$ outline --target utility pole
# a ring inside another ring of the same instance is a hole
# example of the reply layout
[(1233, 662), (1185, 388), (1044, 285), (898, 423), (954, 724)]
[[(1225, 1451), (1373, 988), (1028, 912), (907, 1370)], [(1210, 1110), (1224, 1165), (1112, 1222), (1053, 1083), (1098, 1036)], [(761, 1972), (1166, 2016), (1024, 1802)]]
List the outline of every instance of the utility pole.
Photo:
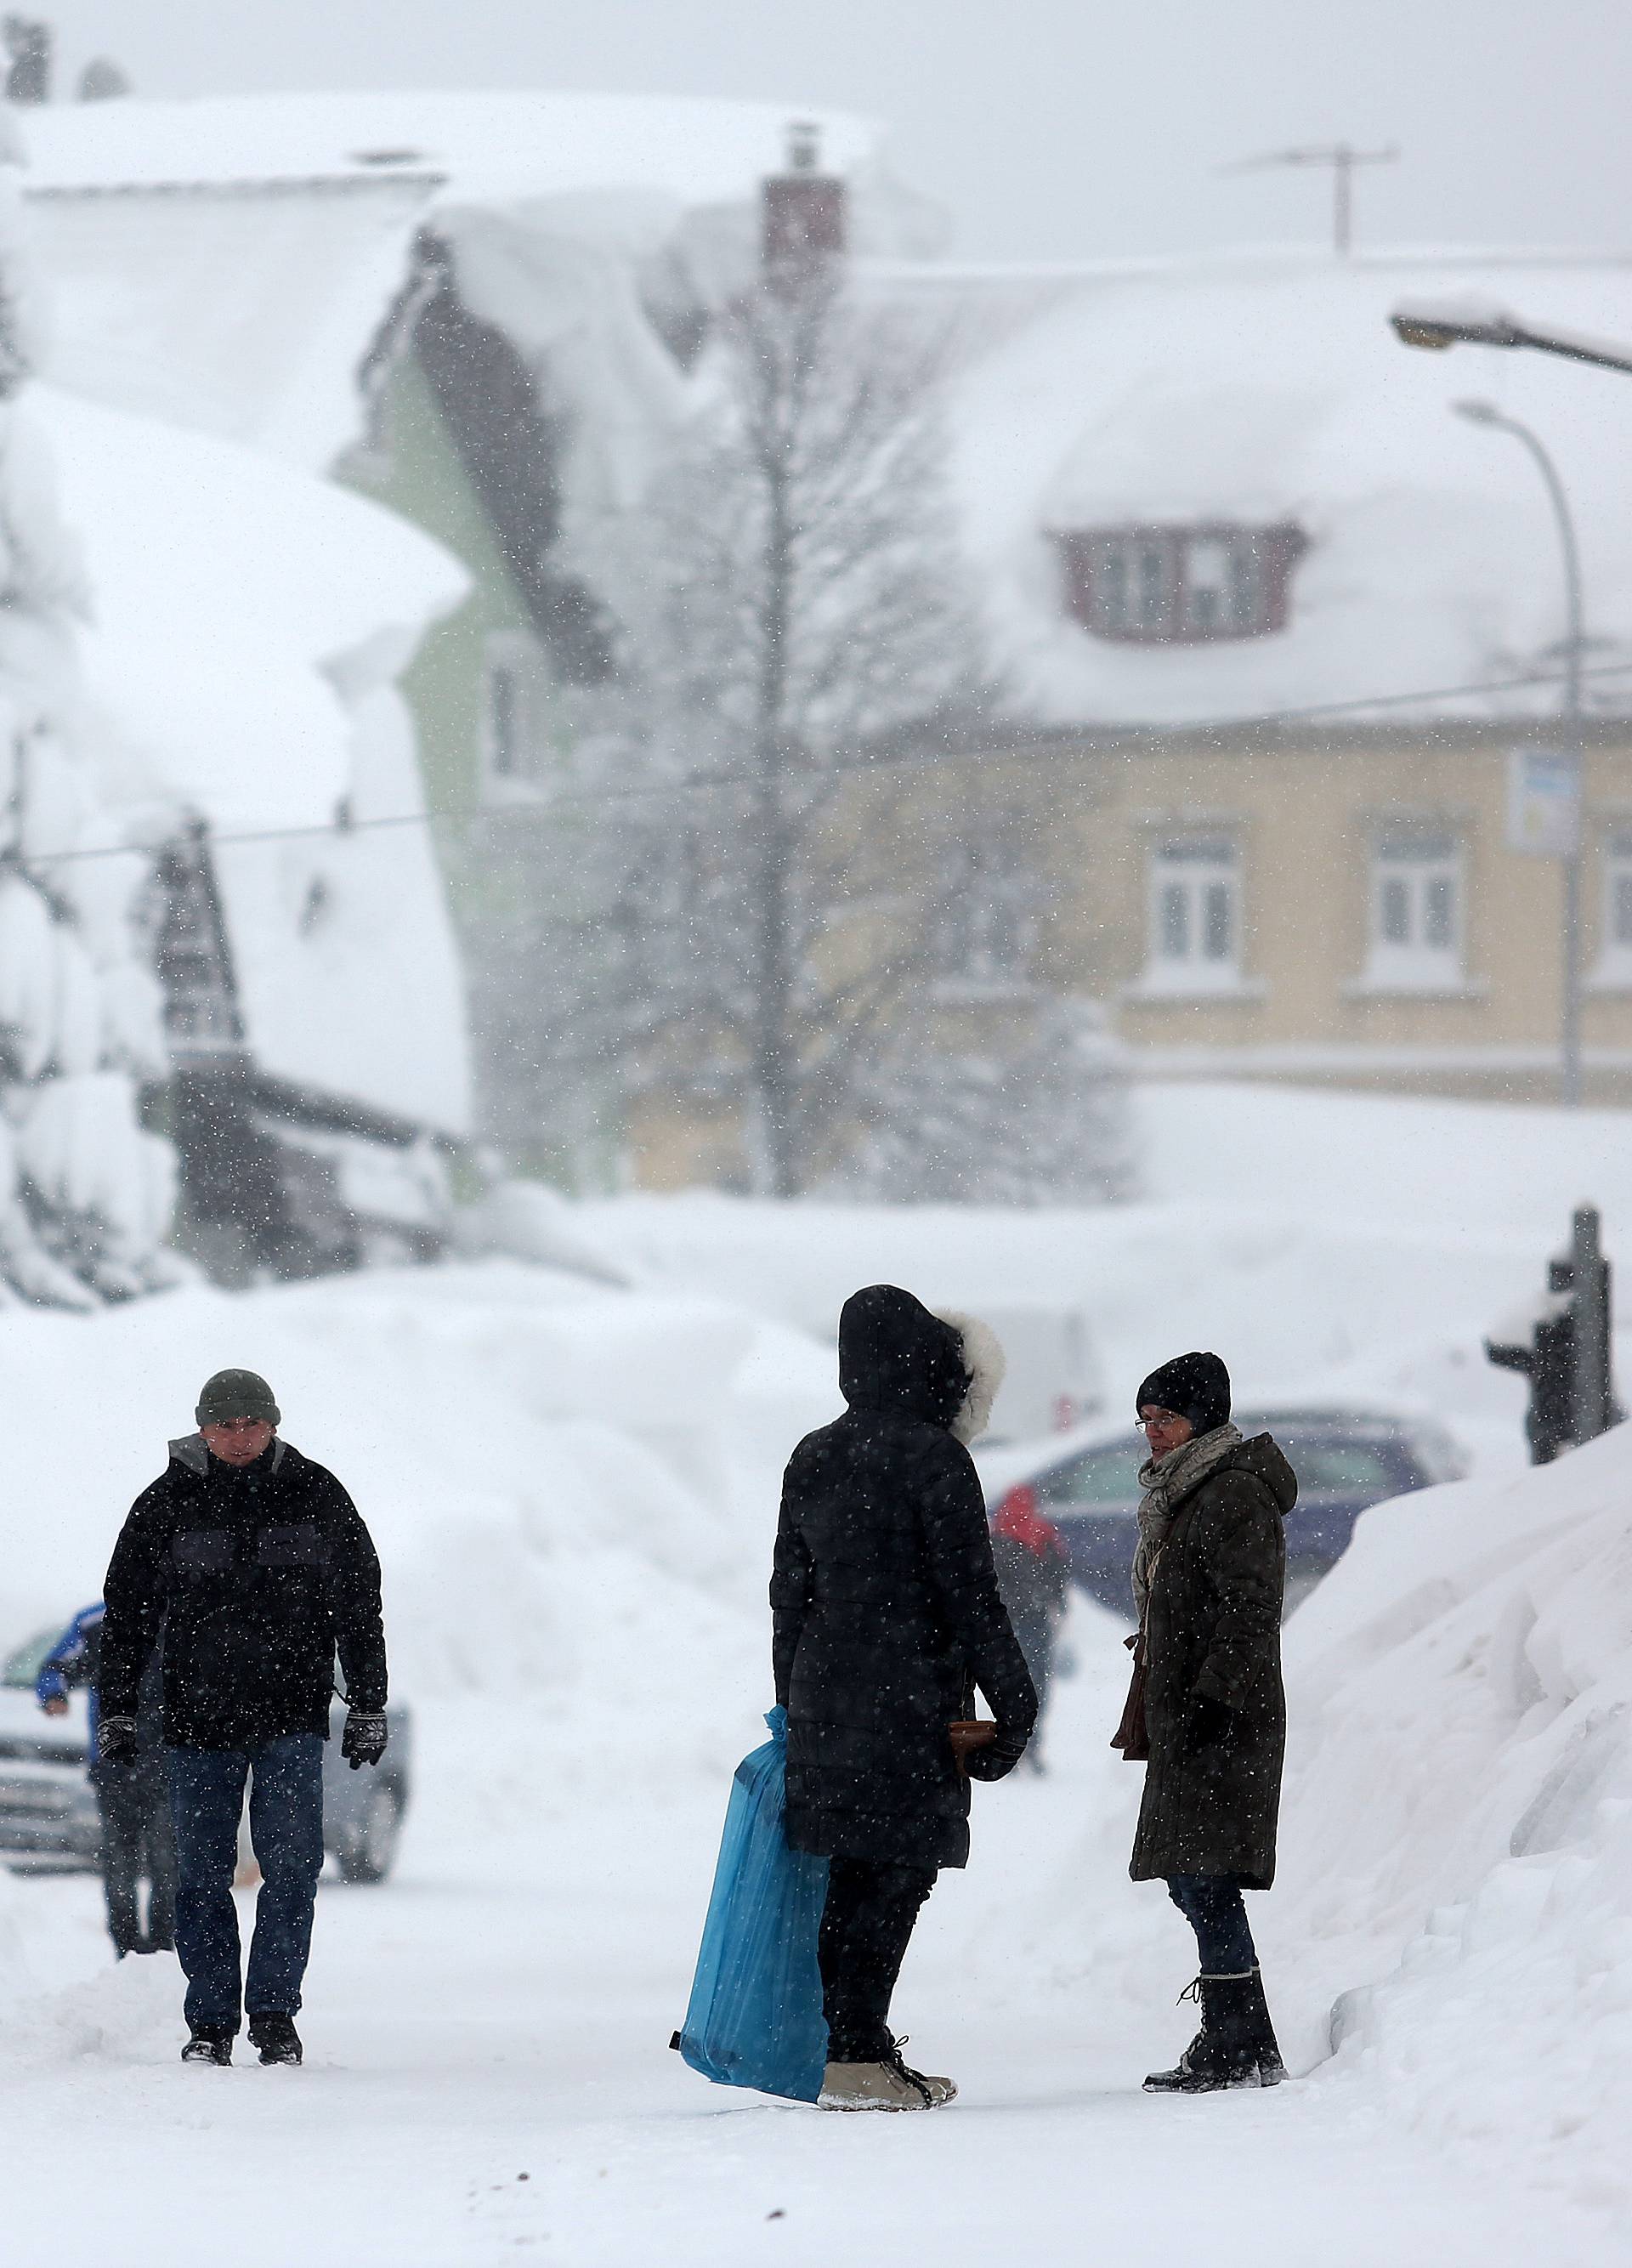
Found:
[(1579, 1107), (1583, 1098), (1582, 1018), (1583, 892), (1584, 843), (1585, 751), (1583, 731), (1582, 667), (1585, 633), (1580, 551), (1568, 495), (1551, 454), (1531, 427), (1480, 400), (1452, 403), (1453, 412), (1472, 423), (1508, 433), (1526, 450), (1542, 478), (1555, 519), (1560, 546), (1565, 615), (1565, 667), (1562, 709), (1570, 783), (1566, 839), (1560, 846), (1562, 871), (1562, 903), (1560, 1100), (1567, 1108)]
[(1348, 257), (1352, 248), (1353, 189), (1352, 178), (1356, 166), (1397, 162), (1400, 153), (1397, 144), (1378, 151), (1364, 151), (1343, 141), (1332, 144), (1297, 148), (1245, 159), (1219, 170), (1231, 173), (1282, 166), (1330, 168), (1333, 178), (1333, 249), (1339, 258)]

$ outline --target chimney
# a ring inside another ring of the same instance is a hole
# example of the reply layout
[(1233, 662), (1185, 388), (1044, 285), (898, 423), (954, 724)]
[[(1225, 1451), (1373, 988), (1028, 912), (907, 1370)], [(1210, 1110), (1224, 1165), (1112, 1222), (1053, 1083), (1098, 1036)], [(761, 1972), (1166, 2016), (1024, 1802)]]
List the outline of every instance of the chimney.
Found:
[(761, 274), (769, 289), (789, 298), (822, 281), (842, 259), (847, 248), (847, 188), (842, 178), (820, 171), (820, 129), (814, 122), (795, 121), (789, 126), (785, 169), (764, 180), (761, 203)]

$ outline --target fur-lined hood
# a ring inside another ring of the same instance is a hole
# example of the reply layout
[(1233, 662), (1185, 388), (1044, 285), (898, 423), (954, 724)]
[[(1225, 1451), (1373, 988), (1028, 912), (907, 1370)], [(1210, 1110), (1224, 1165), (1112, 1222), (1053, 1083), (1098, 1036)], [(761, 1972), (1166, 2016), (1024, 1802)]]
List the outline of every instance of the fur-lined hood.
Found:
[(994, 1332), (975, 1319), (952, 1312), (936, 1314), (898, 1285), (869, 1285), (847, 1300), (840, 1319), (840, 1388), (850, 1407), (943, 1425), (967, 1445), (985, 1430), (1003, 1373), (1003, 1354)]
[(994, 1329), (979, 1319), (958, 1311), (935, 1310), (936, 1317), (959, 1334), (968, 1385), (949, 1430), (967, 1447), (986, 1432), (1006, 1370), (1006, 1355)]

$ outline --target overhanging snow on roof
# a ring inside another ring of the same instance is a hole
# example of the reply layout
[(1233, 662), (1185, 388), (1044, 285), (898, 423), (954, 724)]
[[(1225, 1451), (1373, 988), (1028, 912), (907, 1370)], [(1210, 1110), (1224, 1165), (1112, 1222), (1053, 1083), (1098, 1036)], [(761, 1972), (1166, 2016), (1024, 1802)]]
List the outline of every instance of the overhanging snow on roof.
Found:
[(431, 540), (366, 500), (256, 453), (36, 387), (26, 413), (55, 446), (64, 519), (83, 543), (94, 614), (82, 637), (86, 696), (110, 718), (129, 767), (121, 799), (208, 820), (249, 1047), (266, 1074), (457, 1134), (468, 1125), (468, 1085), (459, 968), (423, 799), (411, 732), (393, 680), (426, 625), (464, 596), (463, 571)]
[[(1632, 455), (1622, 446), (1628, 381), (1542, 357), (1465, 347), (1442, 357), (1407, 352), (1386, 322), (1399, 297), (1459, 289), (1500, 296), (1540, 321), (1632, 340), (1632, 257), (1429, 252), (1351, 259), (1269, 254), (1068, 271), (891, 270), (872, 276), (870, 290), (915, 296), (957, 322), (967, 349), (950, 399), (953, 485), (970, 571), (1018, 709), (1046, 721), (1176, 725), (1238, 719), (1320, 704), (1386, 701), (1557, 668), (1563, 622), (1557, 536), (1536, 468), (1515, 443), (1452, 416), (1457, 398), (1485, 395), (1533, 426), (1556, 457), (1580, 526), (1592, 663), (1632, 662)], [(1065, 608), (1056, 534), (1123, 524), (1191, 524), (1294, 522), (1308, 538), (1283, 633), (1204, 644), (1115, 644), (1078, 627)], [(1435, 706), (1555, 708), (1556, 685), (1495, 703), (1472, 690)]]

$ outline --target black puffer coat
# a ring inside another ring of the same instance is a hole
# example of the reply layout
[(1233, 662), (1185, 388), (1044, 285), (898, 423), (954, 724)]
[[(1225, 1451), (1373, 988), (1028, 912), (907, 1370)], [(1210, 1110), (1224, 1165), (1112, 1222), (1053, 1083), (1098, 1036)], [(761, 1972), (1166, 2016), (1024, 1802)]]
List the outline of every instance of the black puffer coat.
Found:
[(363, 1712), (383, 1712), (388, 1692), (379, 1565), (367, 1529), (342, 1485), (327, 1470), (278, 1440), (249, 1467), (236, 1470), (210, 1455), (200, 1435), (172, 1442), (169, 1468), (138, 1498), (124, 1523), (107, 1574), (100, 1660), (100, 1703), (104, 1718), (135, 1715), (143, 1671), (163, 1627), (163, 1727), (167, 1745), (239, 1751), (293, 1732), (327, 1733), (337, 1649), (352, 1704)]
[(1235, 1876), (1246, 1887), (1266, 1889), (1273, 1881), (1285, 1726), (1280, 1653), (1285, 1554), (1283, 1519), (1297, 1499), (1297, 1478), (1271, 1436), (1246, 1440), (1180, 1497), (1151, 1577), (1145, 1624), (1147, 1672), (1146, 1712), (1150, 1752), (1130, 1873), (1135, 1880), (1197, 1874)]
[(840, 1371), (848, 1414), (800, 1442), (786, 1471), (771, 1590), (776, 1698), (788, 1708), (788, 1835), (795, 1847), (817, 1854), (934, 1867), (965, 1864), (968, 1852), (969, 1785), (958, 1770), (946, 1733), (950, 1722), (972, 1716), (977, 1684), (1016, 1754), (1034, 1724), (1037, 1699), (997, 1588), (981, 1491), (969, 1454), (951, 1431), (971, 1385), (959, 1333), (895, 1286), (873, 1286), (848, 1300), (840, 1324)]

